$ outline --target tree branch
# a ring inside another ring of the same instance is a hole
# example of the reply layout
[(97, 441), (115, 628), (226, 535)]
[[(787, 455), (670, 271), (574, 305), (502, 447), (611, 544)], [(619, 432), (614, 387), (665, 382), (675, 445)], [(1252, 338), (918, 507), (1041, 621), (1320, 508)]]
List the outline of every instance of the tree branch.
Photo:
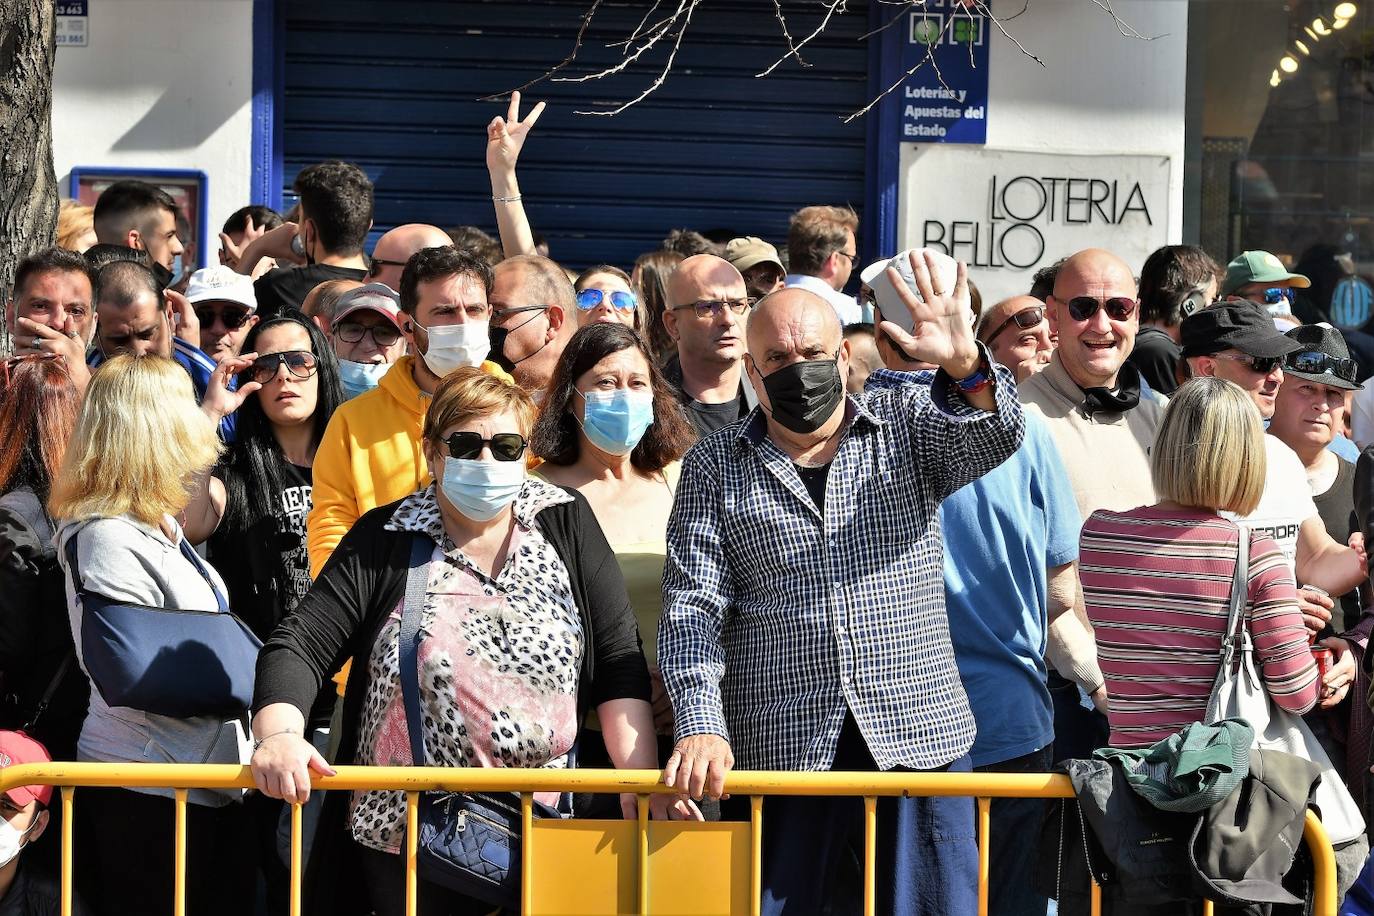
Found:
[[(668, 76), (689, 25), (693, 13), (703, 0), (690, 0), (690, 5), (687, 5), (672, 48), (664, 65), (657, 78), (651, 83), (636, 97), (609, 111), (575, 111), (576, 114), (601, 116), (615, 116), (642, 100), (661, 86)], [(688, 0), (680, 0), (680, 9)], [(679, 15), (675, 13), (671, 20), (676, 20)]]
[(1117, 30), (1122, 36), (1145, 41), (1153, 41), (1163, 35), (1146, 36), (1122, 20), (1118, 13), (1113, 9), (1112, 0), (1091, 0), (1091, 2), (1105, 11), (1110, 15)]
[[(564, 59), (541, 75), (510, 91), (522, 91), (553, 76), (557, 72), (567, 66), (575, 59), (583, 44), (584, 37), (597, 11), (603, 0), (594, 0), (584, 15), (575, 38), (574, 46)], [(483, 97), (480, 101), (495, 101), (509, 96), (510, 92)]]
[(797, 56), (800, 61), (799, 50), (823, 32), (836, 12), (844, 12), (846, 0), (830, 0), (826, 4), (826, 12), (820, 24), (800, 42), (790, 48), (789, 52), (776, 61), (770, 66), (759, 73), (755, 74), (756, 78), (767, 76), (790, 57)]
[[(850, 114), (844, 120), (845, 124), (865, 115), (885, 97), (895, 90), (929, 62), (935, 71), (941, 87), (947, 91), (952, 91), (944, 79), (934, 58), (934, 49), (942, 42), (952, 26), (955, 17), (951, 16), (946, 19), (938, 38), (928, 44), (926, 53), (916, 65), (909, 69), (889, 86), (872, 99), (862, 108)], [(929, 19), (928, 15), (922, 14), (923, 21)], [(899, 19), (906, 14), (899, 14)]]

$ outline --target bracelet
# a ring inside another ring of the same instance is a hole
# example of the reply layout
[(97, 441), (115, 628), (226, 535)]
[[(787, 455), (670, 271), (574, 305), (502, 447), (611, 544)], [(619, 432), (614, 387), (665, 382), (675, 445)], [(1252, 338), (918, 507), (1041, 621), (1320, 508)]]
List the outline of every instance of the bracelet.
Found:
[(518, 202), (522, 200), (522, 194), (515, 194), (517, 195), (504, 197), (500, 196), (493, 196), (492, 199), (494, 202), (503, 203)]
[(270, 734), (254, 741), (252, 749), (254, 753), (269, 739), (278, 736), (288, 734), (300, 736), (300, 734), (288, 729)]
[(978, 368), (966, 378), (955, 380), (957, 386), (964, 394), (971, 394), (980, 392), (992, 384), (991, 371), (986, 362), (980, 361)]

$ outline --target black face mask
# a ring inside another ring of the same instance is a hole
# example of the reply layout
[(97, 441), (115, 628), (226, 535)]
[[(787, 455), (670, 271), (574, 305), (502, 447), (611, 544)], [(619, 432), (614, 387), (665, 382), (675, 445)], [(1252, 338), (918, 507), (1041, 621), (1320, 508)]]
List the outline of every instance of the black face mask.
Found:
[[(497, 327), (493, 324), (489, 324), (490, 349), (487, 359), (509, 374), (513, 374), (517, 365), (540, 352), (548, 343), (548, 339), (537, 349), (518, 360), (512, 361), (505, 353), (505, 344), (512, 329)], [(518, 330), (538, 316), (537, 313), (513, 330)]]
[(846, 393), (836, 360), (803, 361), (783, 367), (761, 378), (771, 406), (771, 416), (788, 430), (803, 435), (813, 433), (827, 422)]
[(161, 289), (164, 290), (172, 284), (174, 276), (171, 270), (158, 262), (154, 261), (149, 265)]

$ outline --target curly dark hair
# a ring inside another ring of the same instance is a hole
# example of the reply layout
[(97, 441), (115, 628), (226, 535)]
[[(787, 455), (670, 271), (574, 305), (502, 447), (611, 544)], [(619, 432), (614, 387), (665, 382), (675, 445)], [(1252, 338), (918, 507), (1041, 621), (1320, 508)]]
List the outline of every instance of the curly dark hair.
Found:
[(629, 327), (615, 322), (597, 322), (581, 328), (569, 341), (555, 369), (531, 437), (531, 450), (550, 464), (567, 466), (576, 462), (580, 454), (579, 424), (572, 414), (572, 402), (576, 381), (605, 357), (629, 348), (636, 348), (646, 361), (653, 397), (654, 420), (631, 453), (631, 465), (642, 471), (657, 472), (680, 458), (695, 441), (695, 434), (670, 386), (662, 376), (644, 339)]
[(486, 260), (474, 252), (449, 245), (424, 248), (412, 255), (403, 270), (398, 293), (400, 308), (408, 315), (413, 316), (418, 302), (418, 287), (419, 283), (453, 275), (469, 275), (480, 280), (488, 297), (493, 286), (493, 275), (491, 267)]

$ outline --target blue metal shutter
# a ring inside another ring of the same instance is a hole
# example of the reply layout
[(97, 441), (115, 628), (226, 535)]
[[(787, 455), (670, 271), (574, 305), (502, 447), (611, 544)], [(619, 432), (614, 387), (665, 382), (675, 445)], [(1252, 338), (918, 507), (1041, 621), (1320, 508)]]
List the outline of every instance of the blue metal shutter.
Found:
[[(655, 248), (671, 228), (727, 228), (784, 243), (789, 212), (809, 204), (849, 204), (859, 210), (864, 199), (865, 123), (842, 118), (867, 102), (866, 3), (854, 1), (804, 53), (810, 69), (789, 61), (767, 78), (753, 77), (786, 50), (770, 0), (713, 0), (700, 7), (667, 82), (642, 102), (617, 117), (579, 116), (573, 110), (605, 108), (636, 94), (657, 74), (663, 56), (655, 50), (614, 78), (582, 83), (540, 82), (525, 98), (550, 102), (521, 159), (520, 180), (531, 223), (549, 239), (553, 257), (573, 267), (607, 261), (628, 267), (639, 253)], [(506, 105), (476, 99), (519, 86), (565, 58), (590, 0), (373, 0), (279, 0), (284, 52), (283, 175), (288, 202), (292, 178), (304, 166), (332, 157), (358, 163), (376, 182), (375, 235), (399, 223), (474, 224), (496, 232), (484, 162), (485, 124)], [(619, 52), (605, 46), (630, 34), (650, 3), (604, 1), (570, 75), (619, 61)], [(793, 35), (799, 38), (816, 26), (818, 3), (784, 2)]]

